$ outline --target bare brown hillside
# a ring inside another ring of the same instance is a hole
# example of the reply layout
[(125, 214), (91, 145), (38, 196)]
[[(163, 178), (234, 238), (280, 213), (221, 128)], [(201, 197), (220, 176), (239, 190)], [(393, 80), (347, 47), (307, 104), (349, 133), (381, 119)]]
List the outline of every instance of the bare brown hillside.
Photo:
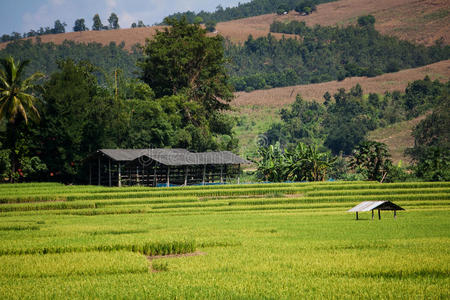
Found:
[(343, 25), (354, 24), (359, 16), (370, 14), (376, 16), (376, 29), (385, 34), (396, 36), (402, 39), (423, 44), (430, 45), (437, 39), (443, 37), (446, 44), (450, 44), (450, 1), (446, 0), (342, 0), (319, 5), (316, 12), (308, 16), (301, 16), (293, 11), (283, 17), (275, 14), (270, 14), (226, 22), (218, 24), (217, 29), (223, 35), (237, 42), (246, 40), (248, 35), (259, 36), (267, 35), (271, 23), (275, 21), (284, 22), (294, 20), (305, 21), (307, 25)]
[[(218, 33), (236, 42), (246, 41), (250, 33), (255, 37), (266, 36), (269, 32), (270, 25), (274, 20), (281, 21), (295, 20), (304, 21), (309, 25), (319, 24), (324, 25), (345, 25), (355, 23), (359, 15), (372, 14), (377, 18), (376, 27), (382, 33), (396, 36), (403, 39), (428, 45), (432, 44), (436, 39), (443, 37), (446, 44), (450, 44), (450, 0), (342, 0), (319, 5), (316, 12), (308, 16), (301, 16), (293, 11), (284, 17), (271, 14), (220, 23), (216, 26)], [(127, 49), (138, 43), (143, 45), (146, 38), (151, 38), (160, 27), (154, 27), (101, 31), (72, 32), (63, 34), (41, 36), (42, 42), (52, 42), (58, 44), (62, 43), (65, 39), (83, 43), (96, 42), (106, 44), (113, 42), (119, 43), (124, 42)], [(7, 43), (0, 43), (1, 50)], [(274, 34), (278, 39), (283, 35)]]
[(324, 93), (328, 91), (332, 93), (341, 88), (349, 89), (359, 83), (362, 87), (365, 93), (382, 93), (385, 91), (404, 90), (408, 83), (414, 80), (423, 79), (427, 74), (433, 79), (438, 79), (441, 81), (448, 81), (450, 77), (450, 59), (433, 64), (418, 68), (404, 70), (394, 73), (390, 73), (371, 78), (365, 77), (357, 77), (347, 78), (342, 81), (335, 81), (313, 84), (276, 88), (268, 90), (259, 90), (248, 93), (244, 92), (240, 92), (236, 93), (236, 98), (233, 102), (235, 106), (261, 105), (266, 106), (279, 107), (294, 102), (297, 94), (301, 94), (304, 99), (322, 101)]

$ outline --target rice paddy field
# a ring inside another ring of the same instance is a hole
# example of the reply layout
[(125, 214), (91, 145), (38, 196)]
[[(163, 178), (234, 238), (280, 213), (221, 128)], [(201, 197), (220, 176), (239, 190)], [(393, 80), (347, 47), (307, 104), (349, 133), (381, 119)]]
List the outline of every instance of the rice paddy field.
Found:
[[(436, 183), (413, 182), (388, 184), (365, 182), (325, 182), (178, 187), (174, 188), (149, 188), (141, 187), (111, 188), (92, 186), (67, 186), (53, 183), (0, 185), (0, 299), (125, 298), (248, 299), (353, 298), (411, 298), (448, 299), (450, 295), (450, 182)], [(346, 211), (360, 202), (372, 200), (389, 200), (404, 208), (394, 220), (392, 212), (381, 212), (381, 220), (372, 220), (370, 212), (360, 214), (360, 221)]]

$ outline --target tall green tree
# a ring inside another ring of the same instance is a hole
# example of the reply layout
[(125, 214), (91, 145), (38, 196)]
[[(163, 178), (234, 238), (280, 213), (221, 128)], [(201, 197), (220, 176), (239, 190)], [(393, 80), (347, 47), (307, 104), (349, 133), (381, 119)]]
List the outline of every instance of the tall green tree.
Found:
[(112, 139), (108, 135), (110, 124), (109, 120), (118, 118), (116, 114), (108, 110), (115, 107), (113, 101), (104, 90), (99, 87), (94, 73), (96, 69), (88, 63), (76, 63), (71, 60), (59, 61), (59, 71), (52, 74), (50, 78), (45, 84), (43, 98), (46, 104), (43, 119), (40, 126), (41, 138), (46, 144), (42, 149), (42, 155), (49, 168), (50, 172), (54, 173), (56, 178), (63, 181), (73, 181), (79, 170), (79, 162), (86, 157), (88, 153), (102, 147), (116, 146), (112, 143), (108, 144)]
[(88, 29), (85, 24), (85, 19), (83, 18), (79, 19), (78, 18), (75, 22), (73, 29), (74, 32), (87, 31)]
[(118, 16), (114, 13), (111, 13), (110, 17), (108, 19), (109, 25), (109, 29), (120, 29), (119, 20)]
[(157, 98), (184, 93), (188, 99), (199, 103), (209, 112), (230, 107), (228, 103), (233, 97), (232, 88), (228, 80), (223, 47), (223, 40), (222, 36), (206, 37), (206, 30), (201, 28), (199, 24), (190, 24), (183, 18), (179, 20), (166, 18), (165, 22), (170, 26), (163, 31), (159, 31), (153, 39), (147, 42), (144, 52), (145, 57), (139, 64), (142, 70), (141, 79), (148, 84), (155, 91)]
[(103, 25), (100, 18), (99, 14), (95, 14), (93, 18), (93, 23), (92, 30), (98, 31), (103, 29)]
[(44, 75), (40, 73), (36, 73), (25, 79), (24, 72), (25, 68), (29, 63), (29, 61), (17, 62), (11, 57), (0, 59), (0, 122), (7, 122), (7, 145), (10, 150), (10, 160), (11, 170), (10, 179), (13, 183), (16, 171), (18, 154), (16, 151), (16, 146), (18, 134), (18, 129), (21, 122), (28, 124), (29, 120), (40, 120), (40, 115), (37, 106), (38, 99), (33, 95), (33, 91), (36, 87), (35, 82)]

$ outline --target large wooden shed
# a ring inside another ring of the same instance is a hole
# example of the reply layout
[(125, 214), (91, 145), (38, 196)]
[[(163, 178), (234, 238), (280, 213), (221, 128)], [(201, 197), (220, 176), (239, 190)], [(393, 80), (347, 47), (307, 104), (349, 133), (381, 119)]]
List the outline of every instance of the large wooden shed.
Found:
[(249, 164), (250, 162), (228, 151), (195, 153), (184, 149), (100, 149), (88, 157), (87, 162), (89, 170), (89, 184), (94, 184), (108, 186), (136, 185), (151, 186), (191, 185), (196, 184), (224, 183), (228, 181), (232, 178), (239, 178), (240, 170), (240, 166), (244, 164)]

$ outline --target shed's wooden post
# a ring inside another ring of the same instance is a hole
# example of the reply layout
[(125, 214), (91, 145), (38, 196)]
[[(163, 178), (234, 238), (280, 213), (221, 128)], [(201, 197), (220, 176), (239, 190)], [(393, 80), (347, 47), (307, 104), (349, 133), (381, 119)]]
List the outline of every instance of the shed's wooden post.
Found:
[(110, 188), (112, 186), (111, 177), (111, 160), (110, 158), (108, 162), (109, 176), (109, 184)]
[(204, 165), (203, 170), (203, 174), (202, 185), (205, 185), (206, 173), (206, 165)]
[(167, 173), (167, 187), (171, 186), (170, 185), (170, 166), (168, 166)]
[(185, 172), (184, 181), (184, 185), (187, 186), (188, 174), (188, 166), (185, 166)]
[(358, 220), (358, 212), (356, 212), (356, 220)]
[(240, 163), (238, 166), (238, 174), (237, 183), (239, 186), (240, 182)]
[(92, 163), (93, 162), (89, 161), (89, 185), (92, 185)]
[(121, 164), (119, 161), (118, 168), (118, 186), (121, 187)]
[(381, 216), (380, 209), (378, 209), (378, 214), (379, 220), (381, 220)]
[(154, 168), (154, 173), (153, 182), (153, 186), (156, 187), (157, 185), (157, 164), (155, 161)]
[(372, 221), (374, 218), (374, 212), (372, 208)]
[(221, 165), (220, 170), (220, 183), (223, 183), (223, 165)]
[(100, 165), (101, 161), (100, 156), (98, 159), (98, 184), (100, 187), (101, 183), (101, 175), (100, 171), (101, 167)]
[(394, 208), (394, 220), (396, 217), (396, 210)]
[(136, 166), (136, 184), (139, 185), (139, 168), (140, 167)]

